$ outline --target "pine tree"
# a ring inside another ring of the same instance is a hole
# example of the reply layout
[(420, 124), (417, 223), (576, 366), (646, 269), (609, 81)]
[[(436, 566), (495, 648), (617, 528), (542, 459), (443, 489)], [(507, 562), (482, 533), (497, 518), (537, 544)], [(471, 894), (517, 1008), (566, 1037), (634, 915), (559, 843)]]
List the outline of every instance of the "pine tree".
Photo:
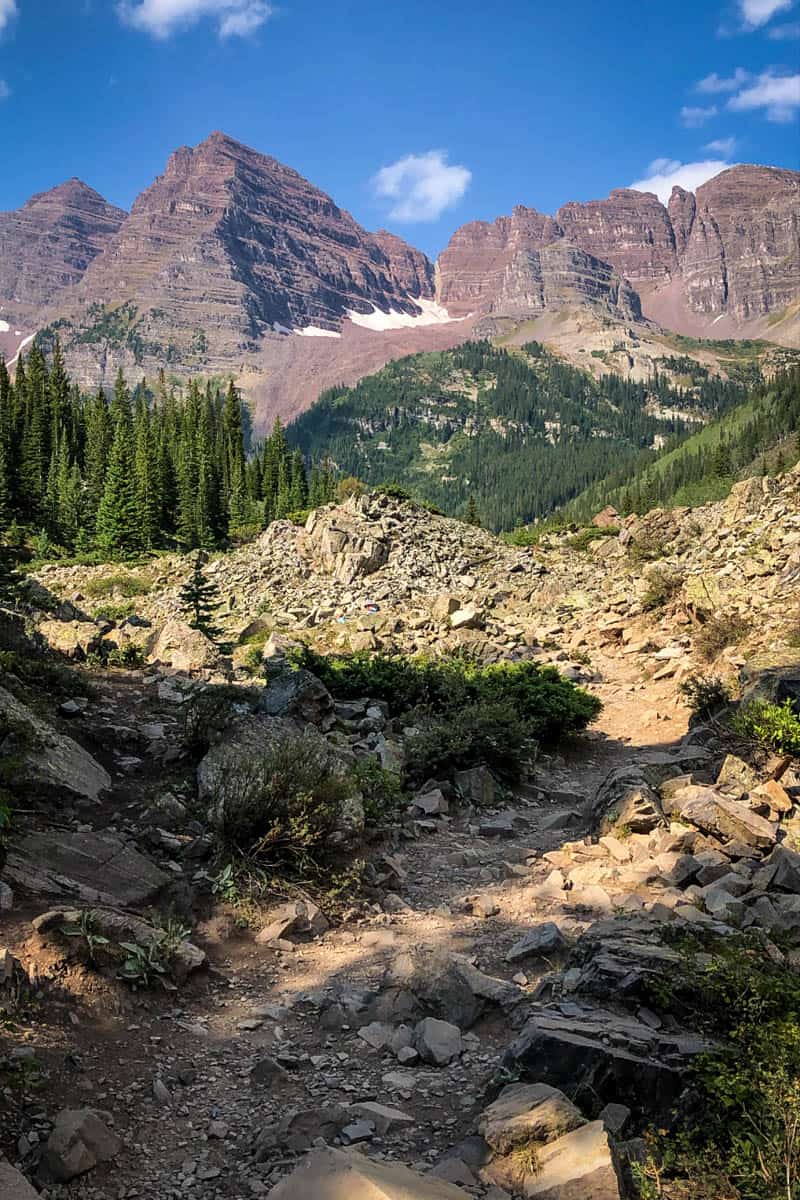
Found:
[(184, 611), (188, 617), (190, 626), (201, 631), (204, 635), (212, 640), (219, 636), (219, 630), (213, 623), (213, 614), (220, 604), (219, 592), (215, 584), (204, 576), (203, 569), (205, 558), (199, 550), (195, 556), (191, 575), (181, 590), (179, 596)]
[(112, 556), (131, 554), (142, 547), (140, 522), (135, 489), (135, 461), (130, 396), (120, 370), (117, 378), (111, 412), (114, 430), (104, 489), (96, 520), (96, 533), (99, 546)]
[(467, 502), (465, 513), (465, 522), (471, 526), (480, 527), (481, 523), (477, 505), (474, 497), (471, 493)]

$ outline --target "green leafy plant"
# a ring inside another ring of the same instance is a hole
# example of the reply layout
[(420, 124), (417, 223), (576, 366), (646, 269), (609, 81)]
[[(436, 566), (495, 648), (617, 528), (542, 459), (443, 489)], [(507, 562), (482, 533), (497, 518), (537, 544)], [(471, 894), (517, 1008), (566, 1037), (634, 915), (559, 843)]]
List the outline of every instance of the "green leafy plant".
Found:
[(110, 945), (109, 939), (97, 932), (98, 921), (97, 914), (92, 910), (83, 910), (76, 924), (61, 927), (61, 932), (65, 937), (82, 939), (85, 944), (88, 960), (92, 965), (96, 961), (95, 952), (98, 947)]
[(587, 551), (590, 545), (597, 541), (606, 540), (619, 534), (620, 530), (617, 526), (602, 527), (588, 526), (576, 534), (567, 538), (567, 544), (571, 549), (581, 552)]
[(121, 621), (128, 617), (133, 615), (135, 611), (135, 606), (131, 601), (123, 603), (109, 603), (98, 606), (94, 609), (93, 616), (95, 620), (107, 620), (113, 622)]
[(146, 946), (131, 942), (119, 942), (120, 949), (126, 953), (118, 973), (119, 979), (131, 985), (134, 989), (148, 989), (158, 984), (168, 990), (175, 990), (168, 978), (168, 966), (164, 959), (161, 941), (156, 939)]
[(211, 891), (214, 896), (229, 903), (233, 903), (240, 897), (240, 890), (233, 863), (229, 862), (211, 879)]
[(741, 707), (734, 717), (732, 723), (733, 730), (742, 737), (749, 738), (782, 754), (800, 754), (800, 718), (791, 701), (787, 699), (781, 705), (761, 700), (753, 701)]
[(142, 647), (134, 643), (127, 643), (125, 646), (111, 648), (106, 657), (106, 665), (129, 669), (137, 669), (145, 665), (145, 657)]

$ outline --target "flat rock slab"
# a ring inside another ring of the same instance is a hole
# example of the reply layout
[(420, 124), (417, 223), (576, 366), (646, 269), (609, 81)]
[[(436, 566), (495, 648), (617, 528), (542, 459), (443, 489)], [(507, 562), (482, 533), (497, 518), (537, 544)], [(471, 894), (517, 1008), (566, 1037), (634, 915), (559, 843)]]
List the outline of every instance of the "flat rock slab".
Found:
[(267, 1200), (468, 1200), (468, 1193), (456, 1185), (428, 1176), (421, 1176), (404, 1166), (374, 1161), (357, 1152), (343, 1152), (325, 1147), (306, 1156), (292, 1174), (283, 1179), (269, 1192)]
[(102, 904), (117, 908), (136, 908), (150, 903), (170, 882), (170, 877), (147, 858), (117, 837), (105, 834), (51, 831), (31, 834), (15, 841), (10, 846), (4, 873), (9, 881), (24, 890), (38, 895), (77, 898), (88, 903)]

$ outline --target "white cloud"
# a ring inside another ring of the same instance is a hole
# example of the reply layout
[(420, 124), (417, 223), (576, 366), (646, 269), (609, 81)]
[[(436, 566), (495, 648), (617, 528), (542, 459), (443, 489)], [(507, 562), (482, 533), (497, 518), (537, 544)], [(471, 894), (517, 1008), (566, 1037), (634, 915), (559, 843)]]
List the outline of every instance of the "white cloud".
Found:
[(10, 23), (11, 19), (17, 15), (17, 9), (16, 0), (0, 0), (0, 32)]
[(434, 150), (420, 155), (409, 155), (379, 170), (371, 181), (376, 195), (394, 202), (388, 216), (395, 220), (409, 222), (434, 221), (446, 209), (458, 202), (464, 194), (472, 178), (471, 172), (463, 166), (448, 164), (446, 152)]
[(274, 10), (265, 0), (118, 0), (117, 10), (121, 18), (131, 26), (159, 38), (166, 38), (175, 32), (190, 27), (206, 17), (215, 20), (220, 37), (247, 36), (264, 24)]
[(720, 77), (717, 73), (713, 73), (698, 82), (696, 86), (697, 91), (712, 94), (735, 91), (749, 81), (752, 77), (751, 73), (741, 68), (736, 68), (733, 75), (729, 77)]
[(717, 115), (718, 109), (716, 105), (712, 105), (707, 107), (697, 106), (682, 106), (680, 113), (681, 119), (684, 125), (689, 128), (698, 128)]
[(678, 186), (688, 191), (695, 191), (702, 184), (712, 178), (732, 164), (718, 159), (686, 163), (666, 158), (659, 158), (651, 162), (643, 178), (634, 182), (629, 185), (633, 190), (655, 192), (663, 204), (668, 201), (674, 186)]
[(779, 76), (767, 71), (759, 76), (752, 84), (744, 88), (729, 100), (727, 106), (730, 110), (738, 112), (765, 110), (767, 119), (774, 122), (783, 123), (792, 120), (800, 107), (800, 74)]
[(768, 23), (775, 14), (786, 11), (792, 7), (794, 0), (739, 0), (739, 7), (744, 27), (749, 30), (754, 30)]
[(733, 153), (737, 145), (737, 139), (730, 135), (729, 137), (716, 139), (711, 141), (704, 146), (704, 149), (721, 155), (728, 159)]
[(11, 94), (11, 90), (9, 86), (5, 80), (0, 79), (0, 101), (7, 99)]

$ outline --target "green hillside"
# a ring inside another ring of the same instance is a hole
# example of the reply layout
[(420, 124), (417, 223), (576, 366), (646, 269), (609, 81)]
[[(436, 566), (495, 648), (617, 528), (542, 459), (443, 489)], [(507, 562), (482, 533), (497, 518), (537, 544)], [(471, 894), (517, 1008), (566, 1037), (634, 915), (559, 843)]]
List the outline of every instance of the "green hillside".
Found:
[(723, 498), (736, 480), (755, 474), (776, 474), (800, 459), (800, 367), (796, 366), (777, 375), (769, 382), (752, 389), (747, 399), (674, 447), (663, 452), (653, 462), (647, 457), (632, 465), (626, 464), (589, 488), (565, 508), (563, 515), (567, 520), (586, 521), (601, 508), (611, 503), (622, 512), (642, 512), (657, 506), (697, 505)]
[(554, 357), (535, 341), (513, 353), (481, 340), (444, 352), (418, 354), (396, 361), (352, 387), (333, 388), (287, 429), (288, 440), (313, 461), (329, 456), (342, 473), (356, 475), (370, 485), (396, 481), (449, 514), (461, 515), (474, 503), (482, 523), (498, 531), (547, 516), (614, 471), (632, 471), (666, 444), (684, 439), (701, 424), (741, 403), (746, 397), (745, 385), (701, 376), (692, 386), (678, 390), (659, 374), (646, 383), (631, 382), (610, 374), (598, 380)]

